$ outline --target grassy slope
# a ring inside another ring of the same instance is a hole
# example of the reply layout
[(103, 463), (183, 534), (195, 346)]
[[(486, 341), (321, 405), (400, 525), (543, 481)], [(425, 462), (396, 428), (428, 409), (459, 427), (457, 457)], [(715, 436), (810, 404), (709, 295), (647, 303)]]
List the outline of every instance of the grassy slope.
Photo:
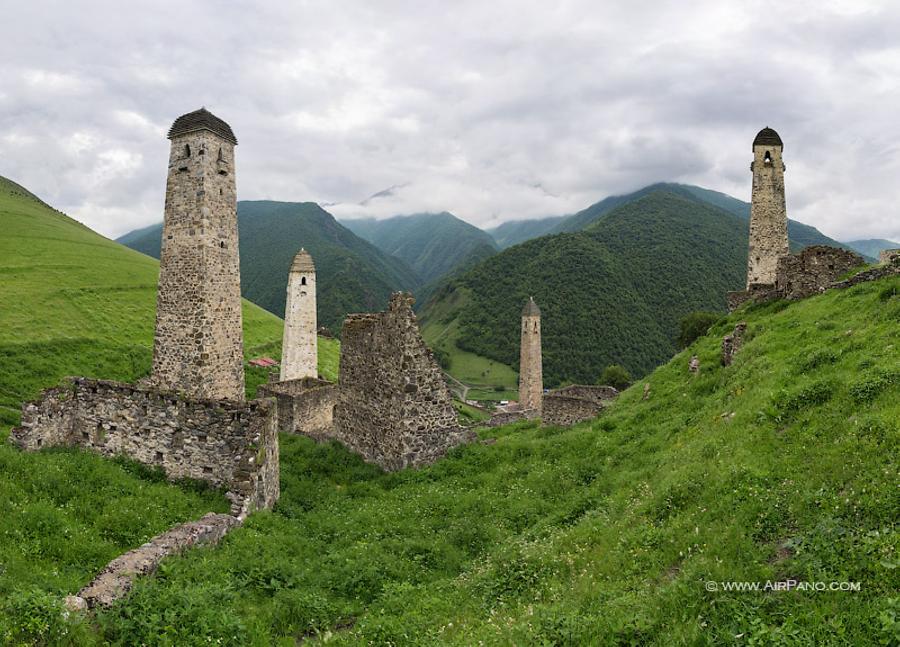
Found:
[(518, 374), (507, 365), (460, 349), (456, 344), (459, 334), (459, 321), (451, 315), (449, 320), (446, 316), (460, 307), (459, 300), (468, 298), (468, 291), (460, 288), (430, 311), (430, 320), (423, 323), (421, 331), (424, 339), (430, 347), (445, 355), (449, 360), (448, 372), (456, 379), (471, 387), (467, 399), (491, 400), (516, 399)]
[[(303, 246), (314, 256), (319, 278), (317, 299), (320, 325), (328, 326), (337, 334), (346, 315), (352, 312), (380, 310), (385, 307), (391, 292), (401, 289), (412, 290), (419, 286), (419, 278), (402, 260), (393, 257), (357, 236), (314, 203), (292, 203), (269, 201), (238, 201), (242, 288), (242, 293), (247, 299), (280, 316), (284, 313), (288, 269), (296, 253)], [(162, 225), (158, 224), (125, 235), (119, 239), (120, 243), (159, 259)]]
[(461, 220), (449, 212), (397, 216), (382, 220), (371, 219), (347, 219), (340, 223), (383, 251), (404, 261), (413, 269), (425, 284), (438, 280), (460, 266), (469, 264), (496, 253), (496, 244), (489, 234)]
[[(273, 513), (257, 514), (215, 549), (197, 550), (170, 562), (158, 576), (141, 581), (129, 600), (98, 617), (103, 639), (191, 644), (289, 645), (306, 636), (333, 644), (711, 644), (738, 645), (897, 644), (898, 542), (897, 448), (900, 441), (900, 279), (891, 279), (833, 292), (785, 307), (781, 302), (734, 315), (626, 393), (599, 419), (567, 430), (521, 425), (484, 432), (497, 443), (465, 446), (430, 468), (384, 475), (341, 449), (294, 436), (282, 440), (282, 499)], [(860, 592), (708, 592), (705, 582), (787, 580), (860, 582)], [(748, 321), (748, 340), (730, 368), (719, 366), (720, 340), (740, 318)], [(692, 353), (701, 359), (699, 377), (686, 370)], [(650, 398), (642, 400), (643, 384), (651, 384)]]

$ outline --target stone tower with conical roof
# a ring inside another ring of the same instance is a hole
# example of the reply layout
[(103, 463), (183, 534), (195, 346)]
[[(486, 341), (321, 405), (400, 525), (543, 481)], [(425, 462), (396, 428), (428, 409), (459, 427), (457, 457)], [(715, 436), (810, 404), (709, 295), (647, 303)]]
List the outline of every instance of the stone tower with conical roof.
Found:
[(540, 410), (543, 396), (540, 310), (531, 296), (522, 311), (521, 326), (520, 364), (519, 381), (519, 402), (521, 407), (526, 410)]
[(785, 166), (782, 160), (783, 143), (777, 132), (767, 126), (757, 134), (752, 146), (754, 157), (751, 167), (753, 180), (752, 187), (747, 283), (748, 289), (753, 285), (775, 285), (778, 259), (789, 254), (784, 181)]
[(280, 378), (283, 381), (310, 377), (317, 378), (317, 335), (316, 272), (312, 257), (306, 250), (301, 248), (295, 257), (291, 266), (288, 280)]
[(244, 400), (243, 352), (234, 151), (237, 141), (229, 125), (204, 108), (178, 117), (169, 131), (170, 148), (160, 264), (151, 382), (160, 388), (176, 392), (190, 398)]

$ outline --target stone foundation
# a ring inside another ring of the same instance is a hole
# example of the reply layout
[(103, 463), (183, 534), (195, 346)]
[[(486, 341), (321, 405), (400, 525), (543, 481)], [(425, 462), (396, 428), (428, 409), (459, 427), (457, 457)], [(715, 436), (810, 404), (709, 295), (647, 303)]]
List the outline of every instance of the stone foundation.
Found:
[(606, 386), (571, 385), (544, 394), (542, 409), (542, 421), (544, 425), (563, 426), (570, 426), (583, 421), (592, 419), (598, 416), (609, 401), (613, 400), (618, 396), (618, 392), (615, 388)]
[(312, 377), (272, 383), (259, 387), (258, 393), (260, 397), (273, 397), (277, 404), (277, 420), (278, 430), (282, 433), (292, 433), (305, 435), (318, 440), (324, 440), (333, 437), (333, 413), (338, 400), (338, 385)]
[(388, 470), (426, 465), (443, 456), (451, 447), (477, 439), (473, 432), (460, 427), (450, 393), (437, 362), (421, 337), (412, 307), (414, 301), (410, 294), (398, 293), (392, 295), (387, 312), (350, 315), (345, 322), (341, 334), (340, 386), (334, 414), (333, 437), (368, 460)]
[(73, 610), (83, 610), (98, 607), (108, 607), (128, 593), (137, 577), (155, 572), (161, 562), (165, 557), (178, 554), (195, 545), (218, 543), (227, 532), (241, 524), (239, 519), (231, 515), (208, 513), (199, 520), (179, 525), (155, 537), (140, 547), (124, 554), (110, 562), (100, 574), (96, 577), (75, 596), (68, 596), (65, 601), (67, 607)]
[(843, 249), (820, 245), (804, 248), (800, 253), (785, 256), (779, 259), (775, 286), (782, 298), (790, 300), (799, 300), (825, 291), (842, 275), (854, 268), (866, 264), (860, 255)]
[(271, 508), (279, 497), (279, 462), (275, 407), (267, 399), (248, 402), (189, 400), (170, 393), (123, 383), (82, 378), (68, 378), (62, 385), (44, 391), (40, 400), (23, 404), (21, 426), (11, 430), (10, 441), (22, 449), (31, 451), (53, 446), (82, 447), (106, 456), (122, 455), (147, 465), (161, 467), (169, 479), (192, 478), (226, 489), (236, 515), (245, 515), (254, 509)]

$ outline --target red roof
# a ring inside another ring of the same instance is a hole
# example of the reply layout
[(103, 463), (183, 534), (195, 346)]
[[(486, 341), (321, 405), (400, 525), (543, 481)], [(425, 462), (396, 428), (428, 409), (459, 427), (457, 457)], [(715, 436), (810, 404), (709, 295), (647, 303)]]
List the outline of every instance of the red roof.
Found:
[(249, 362), (250, 365), (262, 367), (269, 367), (278, 365), (278, 362), (270, 358), (265, 357), (251, 359)]

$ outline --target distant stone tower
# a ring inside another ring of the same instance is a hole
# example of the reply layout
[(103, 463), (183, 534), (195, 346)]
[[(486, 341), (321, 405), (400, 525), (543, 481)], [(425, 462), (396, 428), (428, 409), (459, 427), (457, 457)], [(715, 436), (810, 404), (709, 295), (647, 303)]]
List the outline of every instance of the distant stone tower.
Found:
[(529, 298), (522, 312), (521, 331), (519, 390), (519, 401), (522, 408), (528, 410), (540, 410), (542, 402), (543, 389), (542, 380), (542, 361), (541, 344), (540, 311), (533, 298)]
[(316, 272), (312, 257), (308, 252), (301, 248), (293, 260), (288, 279), (282, 354), (280, 377), (281, 381), (310, 377), (317, 378), (317, 323), (316, 300)]
[(775, 285), (776, 275), (778, 259), (789, 254), (784, 181), (785, 166), (782, 160), (783, 143), (777, 132), (767, 127), (758, 133), (753, 143), (754, 161), (750, 164), (753, 177), (749, 242), (747, 287), (756, 284)]
[(177, 118), (168, 133), (171, 144), (166, 193), (151, 382), (161, 388), (179, 392), (190, 398), (244, 400), (242, 323), (236, 206), (234, 147), (237, 141), (229, 125), (206, 110), (200, 109)]

